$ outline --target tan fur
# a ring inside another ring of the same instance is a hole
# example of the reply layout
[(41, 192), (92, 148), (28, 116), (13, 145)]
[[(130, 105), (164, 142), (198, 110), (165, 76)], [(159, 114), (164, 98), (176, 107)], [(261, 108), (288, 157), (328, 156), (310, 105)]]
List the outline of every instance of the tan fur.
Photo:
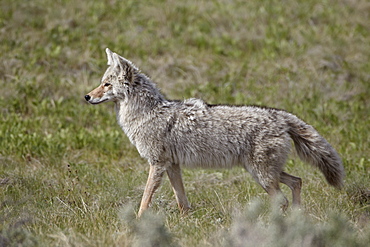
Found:
[(90, 92), (89, 95), (90, 95), (95, 98), (100, 98), (104, 95), (105, 89), (104, 91), (104, 87), (105, 86), (101, 85), (99, 86)]

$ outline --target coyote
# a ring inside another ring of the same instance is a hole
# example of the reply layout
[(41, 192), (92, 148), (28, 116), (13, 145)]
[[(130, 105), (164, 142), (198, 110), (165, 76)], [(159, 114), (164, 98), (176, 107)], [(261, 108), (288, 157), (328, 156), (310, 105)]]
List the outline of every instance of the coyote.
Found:
[[(138, 213), (139, 217), (148, 208), (154, 194), (160, 184), (163, 174), (167, 173), (174, 192), (180, 211), (187, 212), (191, 207), (185, 194), (180, 165), (186, 167), (217, 168), (229, 168), (235, 166), (243, 166), (271, 197), (282, 194), (278, 182), (285, 184), (291, 189), (293, 205), (299, 205), (301, 201), (300, 196), (302, 180), (283, 171), (283, 167), (291, 148), (292, 139), (299, 157), (321, 171), (330, 185), (340, 189), (343, 184), (344, 170), (339, 155), (329, 143), (312, 127), (294, 115), (283, 110), (272, 108), (253, 106), (211, 105), (199, 99), (192, 98), (181, 101), (168, 100), (160, 93), (155, 84), (130, 61), (107, 49), (106, 53), (109, 66), (102, 78), (100, 85), (85, 96), (86, 101), (92, 104), (98, 104), (110, 101), (114, 101), (117, 120), (119, 124), (141, 156), (147, 159), (150, 166), (149, 174)], [(289, 204), (287, 198), (283, 195), (282, 208), (286, 208)]]

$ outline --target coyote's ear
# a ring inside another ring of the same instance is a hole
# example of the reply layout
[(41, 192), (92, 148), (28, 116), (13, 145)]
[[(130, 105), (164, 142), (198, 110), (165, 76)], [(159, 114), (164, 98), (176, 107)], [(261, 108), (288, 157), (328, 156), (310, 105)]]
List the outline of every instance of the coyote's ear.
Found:
[(107, 49), (105, 50), (107, 55), (107, 61), (108, 59), (107, 65), (111, 66), (112, 64), (113, 66), (113, 56), (112, 58), (113, 54), (112, 52), (109, 48), (105, 48)]
[(112, 56), (113, 60), (113, 65), (120, 68), (120, 77), (122, 77), (126, 79), (127, 81), (132, 82), (134, 81), (134, 77), (139, 73), (139, 69), (130, 61), (122, 57), (115, 53), (114, 52)]

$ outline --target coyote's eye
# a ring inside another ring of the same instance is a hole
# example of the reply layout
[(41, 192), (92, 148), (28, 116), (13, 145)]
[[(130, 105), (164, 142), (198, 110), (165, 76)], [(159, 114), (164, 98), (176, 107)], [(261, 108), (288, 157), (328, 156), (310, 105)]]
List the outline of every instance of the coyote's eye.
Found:
[(106, 83), (105, 82), (104, 87), (108, 87), (112, 85), (110, 83)]

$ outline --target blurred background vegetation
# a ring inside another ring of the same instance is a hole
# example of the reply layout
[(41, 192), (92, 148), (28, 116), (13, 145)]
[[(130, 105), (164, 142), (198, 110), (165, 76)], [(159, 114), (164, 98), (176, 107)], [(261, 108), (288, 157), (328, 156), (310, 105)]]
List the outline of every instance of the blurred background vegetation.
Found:
[[(370, 97), (370, 3), (365, 0), (252, 1), (228, 0), (196, 1), (192, 0), (178, 1), (172, 0), (140, 1), (2, 0), (0, 4), (0, 113), (0, 246), (151, 246), (155, 245), (206, 246), (214, 245), (236, 246), (248, 242), (255, 245), (308, 246), (350, 245), (365, 246), (370, 235), (370, 159), (369, 155)], [(340, 192), (326, 185), (322, 175), (293, 156), (286, 168), (290, 173), (303, 178), (302, 213), (288, 212), (284, 217), (270, 211), (266, 194), (242, 169), (222, 170), (184, 170), (185, 186), (193, 209), (189, 215), (183, 217), (179, 214), (170, 185), (165, 179), (153, 203), (153, 212), (137, 222), (133, 214), (138, 206), (146, 179), (148, 167), (117, 125), (112, 104), (93, 106), (85, 104), (83, 96), (98, 85), (106, 67), (105, 47), (131, 60), (153, 79), (169, 99), (198, 97), (210, 103), (261, 105), (284, 109), (296, 114), (315, 127), (341, 153), (346, 171), (346, 187)], [(252, 203), (254, 198), (260, 198), (263, 203)]]

